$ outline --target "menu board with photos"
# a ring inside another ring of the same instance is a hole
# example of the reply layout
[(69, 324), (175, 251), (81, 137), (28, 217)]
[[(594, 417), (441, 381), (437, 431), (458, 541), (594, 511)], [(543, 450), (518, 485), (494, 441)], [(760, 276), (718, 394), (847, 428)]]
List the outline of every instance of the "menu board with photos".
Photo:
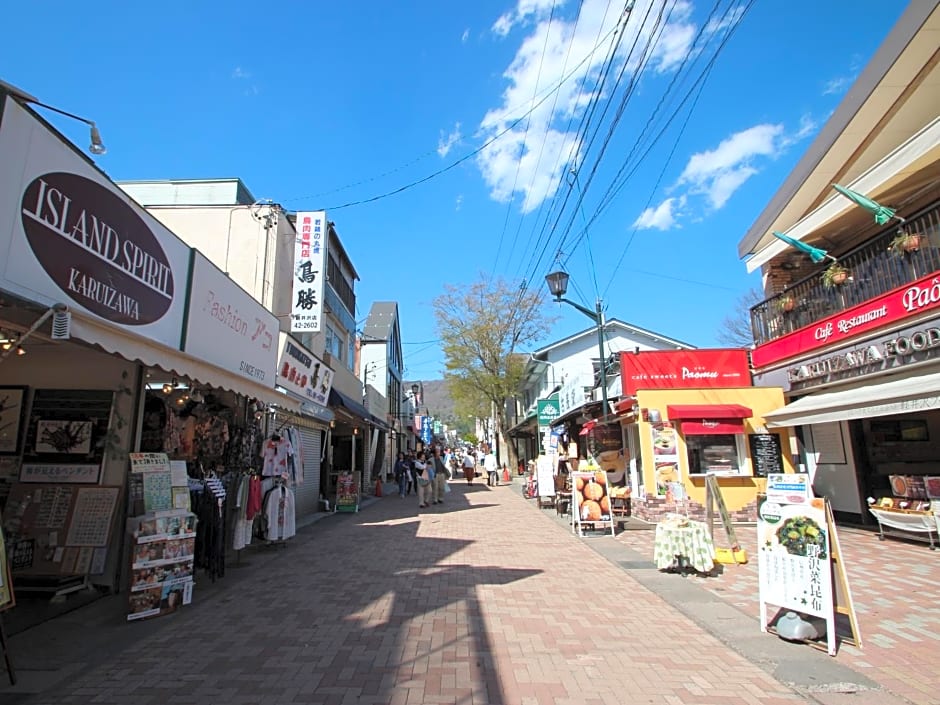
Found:
[(48, 485), (18, 484), (13, 486), (4, 511), (4, 527), (12, 570), (18, 575), (53, 576), (93, 574), (104, 564), (115, 510), (121, 487), (111, 486)]
[(748, 434), (748, 441), (753, 467), (754, 476), (761, 477), (766, 477), (767, 475), (784, 473), (781, 438), (778, 434), (770, 433), (759, 433), (755, 434)]

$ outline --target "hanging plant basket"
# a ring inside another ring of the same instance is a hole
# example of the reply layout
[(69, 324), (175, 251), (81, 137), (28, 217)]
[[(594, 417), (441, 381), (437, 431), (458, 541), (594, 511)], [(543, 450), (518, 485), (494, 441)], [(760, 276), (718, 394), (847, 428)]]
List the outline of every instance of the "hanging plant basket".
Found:
[(825, 270), (822, 275), (822, 280), (823, 284), (826, 288), (830, 288), (840, 286), (846, 282), (850, 274), (849, 270), (845, 267), (835, 262)]
[(777, 306), (781, 312), (786, 313), (793, 311), (796, 305), (796, 300), (792, 295), (786, 294), (779, 298), (777, 302)]
[(890, 248), (893, 253), (900, 256), (918, 251), (921, 245), (922, 235), (918, 233), (910, 233), (906, 231), (899, 231), (890, 244)]

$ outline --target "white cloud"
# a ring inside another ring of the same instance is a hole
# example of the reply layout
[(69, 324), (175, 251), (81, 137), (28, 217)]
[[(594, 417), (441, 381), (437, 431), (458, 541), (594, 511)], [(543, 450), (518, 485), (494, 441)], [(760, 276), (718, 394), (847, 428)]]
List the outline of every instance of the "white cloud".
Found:
[[(692, 8), (689, 3), (679, 0), (675, 5), (669, 15), (669, 22), (663, 25), (652, 51), (651, 59), (654, 69), (659, 73), (664, 73), (678, 68), (684, 58), (688, 55), (698, 28), (690, 20)], [(718, 29), (718, 25), (713, 26)]]
[(253, 77), (251, 73), (243, 69), (239, 65), (232, 71), (231, 78), (238, 80), (247, 80)]
[(462, 194), (461, 194), (457, 196), (455, 203), (455, 211), (460, 211), (461, 209), (464, 198)]
[(461, 37), (461, 43), (465, 44), (468, 40), (470, 35), (470, 31), (469, 29), (465, 29)]
[[(688, 160), (683, 172), (669, 191), (680, 192), (679, 196), (670, 198), (655, 208), (647, 208), (634, 223), (634, 227), (642, 229), (656, 228), (662, 230), (680, 226), (682, 221), (692, 217), (690, 212), (701, 214), (723, 208), (738, 189), (759, 172), (764, 163), (774, 160), (793, 145), (807, 138), (816, 131), (820, 122), (809, 115), (803, 115), (796, 131), (787, 132), (782, 124), (763, 123), (734, 133), (720, 141), (717, 147), (693, 154)], [(690, 209), (684, 213), (688, 199), (696, 196), (704, 199), (707, 207)]]
[(514, 27), (527, 22), (533, 17), (538, 20), (548, 17), (553, 7), (563, 5), (564, 0), (518, 0), (516, 8), (512, 11), (505, 13), (498, 18), (492, 27), (492, 31), (499, 36), (506, 37)]
[(451, 133), (445, 137), (443, 129), (441, 130), (438, 145), (437, 152), (441, 158), (446, 157), (454, 145), (458, 143), (462, 136), (460, 130), (461, 125), (458, 121)]
[(692, 155), (680, 177), (677, 185), (688, 185), (690, 193), (705, 194), (713, 209), (720, 209), (740, 186), (758, 171), (750, 163), (757, 157), (775, 158), (781, 148), (780, 139), (784, 129), (781, 124), (761, 124), (736, 133), (725, 139), (714, 149)]
[(648, 229), (656, 229), (664, 231), (671, 229), (676, 222), (675, 216), (673, 212), (673, 207), (677, 202), (677, 198), (666, 198), (658, 207), (651, 207), (646, 209), (633, 224), (633, 227), (641, 230)]
[[(498, 18), (492, 29), (498, 36), (507, 36), (512, 29), (525, 25), (529, 32), (522, 37), (515, 56), (503, 74), (507, 84), (498, 103), (485, 114), (480, 126), (483, 140), (505, 133), (477, 156), (477, 164), (493, 199), (504, 203), (522, 193), (522, 212), (530, 212), (556, 193), (565, 173), (578, 164), (583, 154), (577, 130), (580, 117), (597, 96), (591, 91), (608, 57), (609, 38), (602, 42), (622, 19), (621, 7), (606, 0), (582, 0), (576, 17), (562, 16), (560, 1), (551, 16), (552, 0), (518, 0), (515, 9)], [(645, 60), (633, 56), (628, 70), (641, 71), (647, 66), (658, 74), (674, 70), (689, 52), (697, 29), (691, 19), (692, 5), (685, 0), (636, 0), (625, 28), (611, 75), (619, 74), (632, 46), (643, 47), (652, 38), (653, 48)], [(655, 17), (665, 2), (669, 18), (654, 35), (655, 22), (644, 22), (645, 16)], [(559, 86), (561, 79), (570, 74), (569, 79)]]
[(843, 93), (847, 86), (851, 84), (855, 77), (844, 76), (831, 79), (827, 81), (823, 89), (823, 95), (833, 95)]

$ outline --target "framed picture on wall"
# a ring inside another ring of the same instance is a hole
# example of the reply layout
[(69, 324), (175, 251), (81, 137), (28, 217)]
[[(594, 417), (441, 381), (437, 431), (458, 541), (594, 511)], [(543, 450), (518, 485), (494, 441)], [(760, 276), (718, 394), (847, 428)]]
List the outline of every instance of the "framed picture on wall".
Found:
[(23, 435), (28, 386), (0, 386), (0, 455), (18, 455)]
[(76, 420), (53, 420), (41, 419), (37, 422), (35, 453), (87, 455), (91, 450), (92, 431), (93, 425), (92, 421)]

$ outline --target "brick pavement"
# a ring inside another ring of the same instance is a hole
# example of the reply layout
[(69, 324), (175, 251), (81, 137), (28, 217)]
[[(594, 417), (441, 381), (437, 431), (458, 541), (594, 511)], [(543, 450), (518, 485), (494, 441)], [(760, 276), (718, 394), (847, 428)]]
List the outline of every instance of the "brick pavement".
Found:
[(775, 705), (826, 700), (796, 693), (641, 585), (614, 562), (603, 560), (588, 542), (603, 541), (608, 548), (618, 548), (617, 539), (575, 539), (564, 525), (522, 498), (516, 486), (492, 488), (455, 483), (445, 505), (417, 513), (416, 500), (385, 496), (354, 515), (337, 515), (303, 530), (287, 549), (231, 578), (210, 598), (196, 603), (175, 615), (146, 623), (122, 625), (122, 648), (97, 665), (83, 661), (62, 665), (76, 674), (26, 701), (32, 705), (88, 703), (107, 705), (285, 703), (409, 705), (413, 703), (581, 705), (637, 703), (672, 705)]
[[(848, 644), (841, 645), (837, 659), (894, 693), (918, 705), (935, 705), (940, 702), (940, 552), (932, 551), (923, 543), (892, 538), (879, 542), (877, 533), (860, 529), (840, 528), (838, 532), (862, 638), (863, 650)], [(759, 621), (759, 604), (757, 562), (755, 558), (745, 565), (723, 567), (718, 575), (695, 580), (699, 584), (754, 618)], [(654, 531), (628, 531), (619, 534), (617, 540), (646, 556), (652, 557)], [(756, 557), (756, 529), (742, 526), (735, 532), (751, 558)], [(720, 525), (716, 522), (716, 545), (727, 545)]]

